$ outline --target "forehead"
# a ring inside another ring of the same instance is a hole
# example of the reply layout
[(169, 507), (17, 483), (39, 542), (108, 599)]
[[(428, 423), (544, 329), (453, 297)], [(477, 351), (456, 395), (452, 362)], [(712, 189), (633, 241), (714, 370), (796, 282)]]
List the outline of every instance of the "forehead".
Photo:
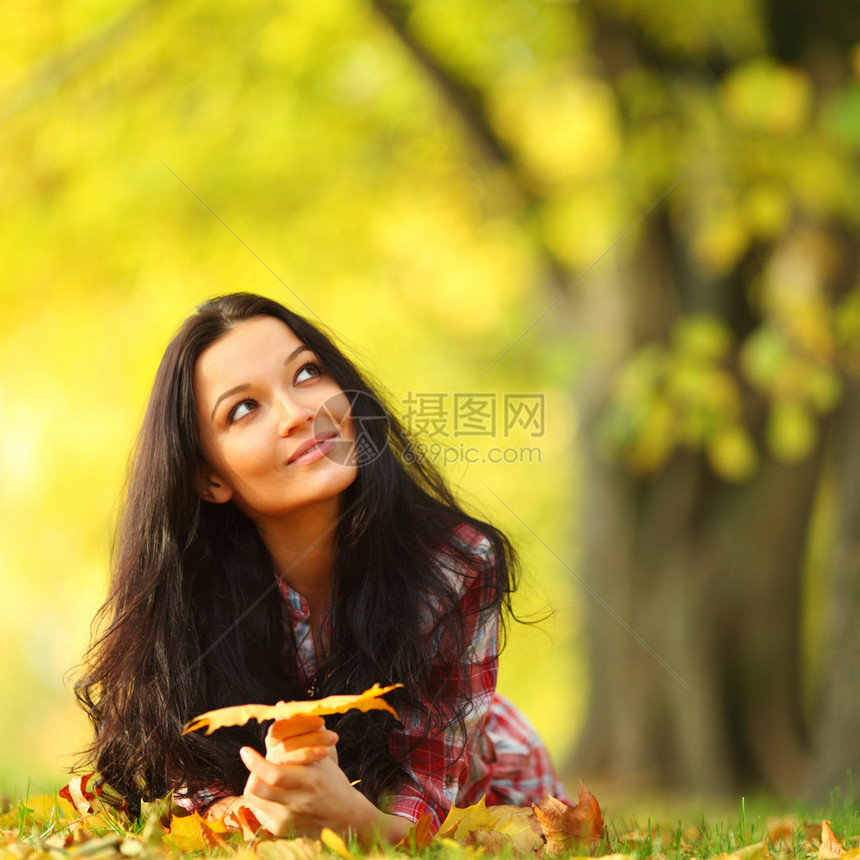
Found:
[(194, 370), (194, 383), (195, 395), (200, 403), (214, 398), (229, 388), (251, 382), (254, 375), (272, 369), (282, 369), (286, 358), (303, 343), (284, 322), (273, 317), (259, 316), (240, 323), (204, 350), (198, 358)]

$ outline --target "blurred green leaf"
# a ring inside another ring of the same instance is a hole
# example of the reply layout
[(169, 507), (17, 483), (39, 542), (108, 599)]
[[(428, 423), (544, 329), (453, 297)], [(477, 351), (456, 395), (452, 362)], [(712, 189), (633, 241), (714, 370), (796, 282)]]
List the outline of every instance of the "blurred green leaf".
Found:
[(776, 457), (787, 462), (798, 462), (809, 454), (817, 439), (816, 425), (808, 411), (803, 405), (795, 401), (773, 403), (768, 416), (766, 435), (768, 446)]

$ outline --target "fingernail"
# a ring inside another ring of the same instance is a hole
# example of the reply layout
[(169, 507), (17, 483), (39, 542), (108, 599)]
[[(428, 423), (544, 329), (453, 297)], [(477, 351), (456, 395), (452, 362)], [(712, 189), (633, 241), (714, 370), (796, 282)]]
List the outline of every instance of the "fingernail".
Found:
[(333, 743), (337, 743), (339, 741), (339, 737), (337, 733), (333, 731), (329, 730), (328, 733), (329, 738), (331, 739)]
[(241, 747), (239, 753), (241, 758), (243, 762), (247, 763), (249, 756), (249, 749), (246, 747)]

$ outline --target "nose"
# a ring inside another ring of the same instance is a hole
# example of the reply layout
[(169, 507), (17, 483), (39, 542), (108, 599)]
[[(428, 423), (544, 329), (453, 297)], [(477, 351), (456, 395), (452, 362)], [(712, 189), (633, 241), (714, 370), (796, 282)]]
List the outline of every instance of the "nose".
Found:
[(277, 412), (277, 423), (279, 435), (286, 436), (296, 429), (313, 420), (314, 414), (313, 410), (299, 400), (293, 397), (288, 393), (284, 393), (277, 398), (276, 408)]

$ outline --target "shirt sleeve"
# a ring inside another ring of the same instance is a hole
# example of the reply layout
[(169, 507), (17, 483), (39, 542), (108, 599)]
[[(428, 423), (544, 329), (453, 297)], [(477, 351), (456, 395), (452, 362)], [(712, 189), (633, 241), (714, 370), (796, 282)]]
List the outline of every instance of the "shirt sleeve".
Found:
[[(460, 592), (457, 610), (463, 621), (463, 636), (460, 641), (466, 649), (453, 660), (444, 635), (431, 645), (435, 652), (430, 672), (438, 675), (456, 700), (445, 707), (458, 710), (470, 702), (462, 731), (456, 722), (428, 735), (426, 731), (427, 715), (401, 709), (400, 715), (403, 728), (389, 735), (389, 746), (393, 755), (403, 760), (409, 777), (396, 794), (388, 812), (416, 821), (423, 815), (429, 815), (435, 828), (439, 827), (467, 779), (473, 752), (487, 719), (496, 688), (499, 645), (499, 612), (493, 599), (495, 587), (489, 541), (479, 534), (469, 543), (478, 563), (478, 571), (451, 571), (458, 577)], [(449, 703), (452, 697), (450, 692), (446, 697)]]

